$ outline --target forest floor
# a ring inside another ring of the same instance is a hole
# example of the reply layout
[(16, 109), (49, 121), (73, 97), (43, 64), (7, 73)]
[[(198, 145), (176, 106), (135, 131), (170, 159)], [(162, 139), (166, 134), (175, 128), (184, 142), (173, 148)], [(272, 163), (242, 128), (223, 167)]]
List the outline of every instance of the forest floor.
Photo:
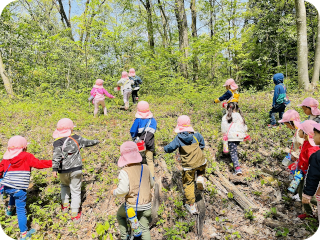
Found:
[[(318, 222), (312, 219), (300, 220), (297, 216), (302, 213), (301, 202), (291, 199), (292, 195), (287, 190), (290, 181), (287, 172), (281, 162), (290, 148), (293, 133), (284, 126), (268, 129), (268, 113), (271, 107), (272, 92), (246, 93), (241, 94), (240, 106), (244, 113), (252, 141), (239, 144), (238, 152), (244, 175), (239, 177), (234, 176), (230, 157), (222, 153), (222, 139), (220, 131), (220, 123), (222, 116), (221, 104), (212, 105), (212, 98), (183, 99), (176, 97), (141, 96), (140, 99), (148, 101), (159, 128), (155, 134), (156, 152), (154, 159), (156, 171), (156, 181), (159, 186), (160, 197), (158, 213), (151, 226), (151, 239), (305, 239), (317, 230)], [(70, 215), (62, 213), (60, 209), (60, 187), (59, 180), (52, 177), (51, 169), (33, 170), (27, 200), (28, 224), (38, 230), (33, 239), (119, 239), (116, 217), (117, 210), (125, 199), (112, 197), (109, 192), (117, 183), (117, 177), (120, 170), (117, 166), (117, 161), (120, 155), (119, 147), (124, 141), (131, 140), (129, 130), (134, 120), (136, 105), (130, 107), (130, 111), (124, 111), (121, 105), (122, 101), (119, 95), (115, 100), (107, 100), (108, 115), (92, 118), (93, 105), (85, 102), (85, 97), (70, 94), (59, 99), (39, 94), (37, 98), (26, 98), (10, 102), (5, 98), (0, 100), (0, 153), (4, 153), (9, 138), (14, 135), (24, 135), (30, 143), (28, 150), (40, 159), (52, 159), (52, 134), (59, 119), (65, 117), (71, 118), (77, 126), (74, 132), (86, 138), (101, 140), (99, 145), (81, 150), (84, 161), (82, 195), (82, 216), (80, 224), (74, 224), (70, 219)], [(197, 201), (205, 204), (199, 223), (203, 225), (201, 237), (198, 233), (197, 217), (191, 216), (185, 211), (181, 175), (181, 166), (174, 160), (174, 154), (165, 154), (162, 148), (175, 137), (174, 129), (178, 116), (184, 114), (189, 115), (195, 130), (204, 135), (206, 146), (204, 152), (208, 162), (207, 171), (207, 189), (202, 193), (197, 190)], [(0, 207), (0, 218), (2, 229), (13, 238), (17, 238), (19, 233), (16, 215), (10, 218), (5, 216), (5, 208), (9, 199), (5, 199)], [(221, 188), (222, 179), (220, 173), (232, 183), (257, 208), (244, 210), (237, 201), (235, 195)], [(294, 108), (299, 111), (302, 121), (307, 118), (300, 109), (295, 106), (310, 94), (305, 94), (292, 94), (290, 98), (292, 102), (288, 109)], [(319, 99), (319, 93), (312, 97)], [(165, 185), (169, 180), (170, 186)]]

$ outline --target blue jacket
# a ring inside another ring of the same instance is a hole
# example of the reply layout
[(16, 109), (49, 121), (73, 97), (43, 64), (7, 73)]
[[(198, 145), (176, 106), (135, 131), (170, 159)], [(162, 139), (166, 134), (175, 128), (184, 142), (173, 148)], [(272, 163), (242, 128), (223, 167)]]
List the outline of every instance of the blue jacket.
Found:
[(176, 137), (175, 137), (173, 141), (164, 147), (164, 151), (168, 153), (172, 153), (174, 151), (178, 148), (183, 146), (190, 145), (197, 142), (194, 138), (193, 135), (196, 137), (199, 143), (200, 148), (203, 149), (205, 146), (205, 144), (203, 136), (199, 133), (197, 132), (193, 133), (185, 132), (180, 132), (182, 133), (178, 133)]
[[(139, 133), (142, 133), (145, 127), (148, 123), (150, 119), (148, 119), (136, 118), (130, 130), (130, 133), (132, 137), (133, 138), (137, 137)], [(157, 128), (157, 123), (155, 119), (153, 118), (151, 118), (151, 122), (149, 126), (145, 129), (145, 133), (146, 131), (154, 134)]]
[(282, 100), (286, 97), (286, 89), (283, 83), (284, 79), (284, 75), (282, 73), (278, 73), (273, 76), (273, 81), (276, 86), (275, 85), (274, 92), (273, 101), (272, 105), (273, 107), (277, 105), (281, 104), (285, 101)]
[(142, 84), (142, 81), (140, 77), (139, 76), (131, 77), (129, 75), (129, 79), (134, 81), (134, 85), (133, 83), (132, 88), (139, 87), (140, 84)]

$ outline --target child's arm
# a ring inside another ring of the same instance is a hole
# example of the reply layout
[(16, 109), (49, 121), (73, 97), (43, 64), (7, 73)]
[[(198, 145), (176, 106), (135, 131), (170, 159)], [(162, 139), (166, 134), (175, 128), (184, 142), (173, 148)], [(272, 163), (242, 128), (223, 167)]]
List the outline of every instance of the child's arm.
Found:
[(199, 133), (197, 132), (195, 135), (195, 136), (197, 139), (198, 140), (200, 149), (204, 149), (205, 147), (205, 142), (203, 136)]
[(139, 83), (137, 84), (142, 84), (142, 81), (140, 77), (136, 76), (136, 81)]
[(91, 96), (94, 96), (95, 92), (95, 88), (92, 88), (91, 92), (90, 93)]
[(86, 147), (90, 147), (95, 145), (99, 143), (99, 140), (89, 140), (83, 137), (79, 136), (78, 140), (77, 138), (76, 140), (78, 141), (80, 148)]
[(176, 150), (176, 149), (180, 147), (180, 142), (179, 144), (178, 136), (176, 136), (174, 140), (170, 143), (164, 147), (164, 151), (167, 153), (171, 153)]
[(134, 138), (136, 137), (138, 133), (139, 123), (140, 120), (137, 118), (136, 118), (130, 130), (131, 137)]
[(3, 163), (3, 159), (0, 163), (0, 178), (4, 177), (2, 176), (4, 171), (5, 171), (4, 168)]
[(124, 85), (126, 79), (121, 78), (117, 83), (118, 86), (120, 86)]
[(28, 158), (29, 166), (37, 169), (41, 169), (48, 168), (52, 167), (52, 160), (40, 160), (36, 158), (30, 153), (28, 156)]
[(274, 90), (273, 105), (272, 104), (273, 108), (276, 104), (276, 101), (280, 93), (280, 85), (276, 85)]
[(109, 93), (104, 89), (103, 88), (103, 93), (109, 98), (116, 98), (114, 96)]
[(317, 159), (318, 154), (316, 153), (312, 154), (309, 161), (310, 165), (309, 163), (308, 174), (307, 172), (305, 184), (303, 191), (303, 198), (311, 199), (311, 198), (316, 192), (319, 185), (320, 179), (320, 163), (319, 159)]
[(218, 103), (225, 100), (230, 99), (232, 96), (232, 92), (228, 90), (227, 92), (226, 92), (220, 97), (214, 100), (216, 101), (213, 102)]
[(119, 182), (118, 187), (114, 190), (113, 191), (113, 195), (115, 196), (122, 197), (126, 196), (129, 192), (129, 178), (127, 173), (123, 170), (121, 170), (119, 174)]
[(62, 146), (57, 146), (59, 147), (54, 147), (53, 154), (52, 162), (52, 166), (53, 172), (57, 172), (60, 165), (60, 163), (62, 160), (63, 159)]

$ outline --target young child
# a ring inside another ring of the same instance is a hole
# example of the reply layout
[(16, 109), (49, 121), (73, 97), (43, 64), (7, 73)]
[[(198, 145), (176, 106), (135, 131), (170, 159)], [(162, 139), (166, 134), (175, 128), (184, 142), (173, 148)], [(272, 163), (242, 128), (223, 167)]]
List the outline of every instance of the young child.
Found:
[[(313, 129), (314, 129), (313, 125), (317, 123), (316, 122), (312, 120), (307, 120), (305, 121), (300, 123), (296, 121), (294, 121), (294, 125), (299, 129), (300, 129), (298, 133), (299, 137), (304, 138), (304, 142), (299, 156), (298, 161), (288, 166), (289, 170), (295, 170), (297, 169), (302, 171), (304, 175), (306, 174), (309, 166), (309, 159), (312, 154), (319, 150), (320, 150), (319, 146), (316, 146), (316, 145), (313, 139), (314, 134)], [(305, 208), (306, 213), (298, 216), (298, 217), (302, 219), (306, 217), (306, 215), (312, 215), (312, 211), (311, 207), (307, 204), (303, 204), (304, 210)], [(302, 199), (302, 195), (304, 184), (304, 180), (302, 180), (299, 185), (298, 187), (298, 191), (300, 199)]]
[(33, 228), (28, 231), (27, 222), (26, 206), (27, 190), (29, 186), (31, 172), (31, 168), (43, 169), (52, 167), (52, 160), (40, 160), (36, 158), (32, 154), (27, 152), (27, 141), (24, 137), (20, 136), (15, 136), (10, 138), (8, 142), (7, 150), (3, 156), (3, 159), (0, 164), (0, 178), (4, 177), (0, 184), (4, 187), (4, 191), (7, 195), (11, 195), (6, 213), (7, 216), (12, 216), (14, 206), (16, 206), (16, 210), (20, 232), (20, 240), (30, 239), (32, 234), (36, 232)]
[(227, 114), (223, 116), (221, 126), (221, 130), (223, 135), (227, 137), (228, 141), (228, 145), (236, 176), (237, 175), (242, 175), (241, 167), (240, 166), (238, 159), (237, 147), (241, 141), (243, 141), (246, 136), (247, 128), (244, 117), (243, 116), (240, 109), (236, 103), (233, 102), (229, 102), (227, 106)]
[(279, 112), (279, 119), (281, 120), (282, 118), (287, 104), (291, 103), (290, 102), (286, 97), (286, 88), (283, 83), (284, 79), (284, 75), (282, 73), (278, 73), (273, 76), (273, 81), (275, 85), (274, 92), (272, 107), (271, 111), (269, 112), (270, 120), (270, 124), (268, 124), (268, 128), (275, 127), (276, 127), (275, 113)]
[(135, 139), (138, 137), (144, 141), (146, 145), (146, 158), (148, 166), (153, 177), (155, 176), (154, 172), (153, 153), (155, 151), (154, 134), (156, 131), (157, 127), (157, 123), (155, 119), (154, 120), (153, 115), (150, 110), (148, 102), (144, 101), (140, 101), (137, 106), (137, 112), (135, 116), (136, 118), (130, 130), (130, 133), (133, 139)]
[(119, 183), (117, 188), (111, 190), (111, 194), (118, 197), (125, 197), (125, 203), (121, 205), (117, 213), (117, 218), (120, 231), (121, 239), (125, 240), (128, 238), (127, 234), (128, 230), (126, 210), (131, 207), (135, 210), (142, 232), (142, 240), (151, 240), (149, 225), (151, 218), (151, 210), (152, 206), (151, 203), (152, 199), (151, 190), (154, 185), (154, 181), (148, 166), (144, 164), (141, 164), (142, 158), (135, 143), (131, 141), (127, 141), (121, 145), (120, 150), (121, 155), (118, 161), (118, 166), (122, 168), (119, 174)]
[(299, 158), (300, 152), (300, 147), (303, 145), (304, 139), (300, 137), (299, 136), (298, 131), (299, 133), (299, 129), (296, 129), (295, 124), (294, 126), (294, 121), (299, 122), (300, 122), (300, 117), (298, 112), (294, 110), (287, 110), (283, 115), (282, 119), (279, 121), (277, 122), (282, 123), (284, 123), (289, 129), (294, 130), (295, 130), (295, 133), (292, 140), (292, 147), (290, 151), (291, 157), (291, 161), (295, 161)]
[(132, 91), (132, 86), (130, 86), (134, 84), (134, 81), (129, 79), (128, 74), (129, 73), (125, 72), (126, 71), (122, 72), (122, 76), (120, 80), (118, 81), (117, 85), (120, 86), (121, 86), (121, 92), (123, 96), (123, 100), (125, 105), (125, 110), (128, 110), (129, 108), (129, 97)]
[(182, 176), (183, 186), (186, 199), (185, 208), (192, 214), (197, 214), (197, 210), (195, 202), (195, 187), (194, 183), (195, 177), (195, 173), (197, 172), (197, 182), (198, 189), (203, 190), (205, 187), (205, 180), (203, 176), (201, 176), (205, 174), (206, 164), (206, 160), (202, 150), (204, 149), (205, 145), (204, 139), (200, 133), (194, 131), (191, 125), (189, 116), (183, 115), (178, 118), (177, 123), (175, 130), (177, 135), (173, 141), (163, 148), (166, 153), (171, 153), (177, 149), (179, 149), (183, 169)]
[[(308, 205), (309, 205), (312, 198), (316, 193), (317, 206), (318, 210), (318, 219), (320, 219), (320, 165), (320, 151), (316, 152), (310, 156), (309, 162), (309, 166), (307, 174), (305, 178), (305, 185), (303, 190), (302, 199), (302, 203)], [(316, 145), (320, 145), (320, 124), (312, 124), (314, 128), (314, 141)]]
[(216, 99), (215, 99), (214, 103), (218, 103), (223, 101), (227, 101), (227, 103), (233, 102), (237, 102), (238, 104), (240, 95), (238, 92), (238, 86), (233, 79), (228, 79), (223, 86), (226, 88), (227, 92), (226, 92), (220, 97)]
[(318, 123), (320, 123), (320, 109), (318, 109), (319, 103), (316, 99), (309, 97), (305, 99), (304, 99), (300, 105), (297, 106), (302, 107), (303, 110), (306, 115), (308, 115), (308, 120), (312, 120)]
[(133, 88), (132, 92), (132, 96), (133, 104), (135, 104), (138, 100), (138, 92), (140, 88), (140, 84), (142, 84), (142, 81), (140, 77), (138, 76), (136, 76), (135, 69), (133, 68), (132, 67), (129, 71), (129, 79), (134, 81), (134, 83), (132, 87)]
[(94, 109), (94, 116), (96, 116), (98, 112), (99, 108), (99, 104), (100, 105), (102, 106), (104, 111), (104, 115), (107, 115), (107, 111), (104, 100), (105, 98), (104, 94), (105, 95), (110, 98), (115, 98), (114, 96), (109, 93), (104, 89), (103, 84), (104, 81), (101, 79), (97, 79), (95, 84), (92, 89), (90, 93), (90, 95), (94, 97), (93, 102), (95, 108)]
[(53, 132), (53, 137), (55, 140), (53, 144), (53, 162), (52, 166), (53, 170), (53, 176), (57, 178), (57, 171), (60, 175), (61, 187), (62, 212), (68, 212), (70, 205), (69, 200), (71, 196), (71, 208), (72, 212), (71, 219), (76, 223), (80, 222), (81, 213), (80, 209), (81, 201), (82, 168), (82, 159), (80, 154), (80, 150), (85, 147), (94, 146), (100, 142), (97, 140), (88, 140), (78, 135), (72, 134), (74, 126), (72, 120), (64, 118), (57, 122), (57, 129)]

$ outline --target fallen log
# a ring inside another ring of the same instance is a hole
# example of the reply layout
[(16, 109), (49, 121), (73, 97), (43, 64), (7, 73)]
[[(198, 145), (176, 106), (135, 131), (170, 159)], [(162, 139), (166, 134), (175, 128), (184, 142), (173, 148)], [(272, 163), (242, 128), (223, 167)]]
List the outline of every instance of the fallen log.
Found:
[(285, 228), (285, 227), (287, 228), (293, 225), (286, 223), (275, 220), (269, 219), (264, 219), (263, 224), (271, 228), (277, 228), (281, 227)]
[(221, 197), (226, 199), (228, 198), (227, 196), (228, 192), (221, 184), (214, 176), (210, 175), (209, 178), (210, 181), (217, 187), (219, 191), (218, 192)]

